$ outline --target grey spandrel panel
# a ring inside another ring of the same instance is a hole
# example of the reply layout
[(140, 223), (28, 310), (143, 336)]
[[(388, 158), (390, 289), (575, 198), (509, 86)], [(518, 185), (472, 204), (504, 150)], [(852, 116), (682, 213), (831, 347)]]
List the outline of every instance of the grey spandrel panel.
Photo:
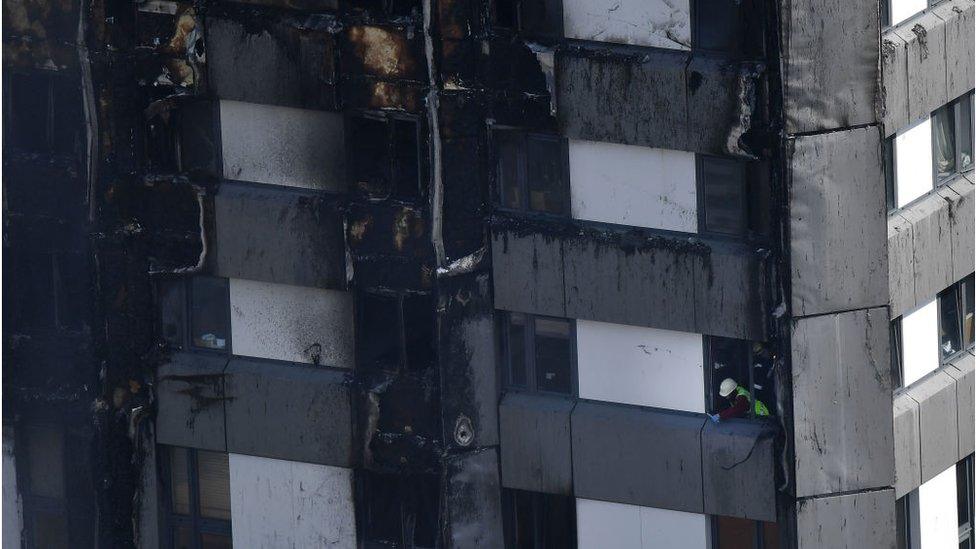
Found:
[(743, 153), (739, 140), (759, 116), (755, 111), (759, 105), (758, 95), (763, 86), (764, 71), (760, 63), (734, 62), (724, 59), (707, 56), (693, 56), (687, 68), (688, 96), (688, 116), (689, 150), (735, 155)]
[(226, 452), (225, 438), (224, 391), (224, 370), (227, 363), (227, 357), (208, 354), (178, 353), (158, 369), (156, 381), (157, 408), (156, 425), (156, 442), (163, 444)]
[(882, 72), (883, 124), (885, 137), (890, 136), (908, 125), (909, 117), (909, 97), (908, 56), (907, 43), (893, 29), (883, 32), (881, 46)]
[(892, 409), (889, 344), (889, 320), (887, 309), (883, 307), (794, 320), (792, 341), (792, 365), (796, 495), (802, 497), (891, 486), (894, 480)]
[(499, 309), (563, 317), (566, 316), (563, 285), (563, 245), (560, 239), (538, 234), (519, 235), (508, 232), (495, 232), (492, 236), (492, 266), (495, 308)]
[(876, 102), (879, 80), (879, 18), (878, 3), (853, 3), (842, 0), (788, 0), (781, 9), (783, 40), (785, 100), (787, 131), (791, 134), (843, 128), (876, 122)]
[(444, 476), (446, 483), (444, 494), (444, 517), (443, 526), (446, 532), (447, 547), (458, 548), (480, 547), (503, 549), (504, 538), (498, 453), (494, 447), (471, 452), (466, 452), (447, 457), (444, 461)]
[(702, 485), (701, 432), (705, 419), (704, 415), (581, 400), (574, 409), (572, 419), (574, 492), (577, 497), (699, 513), (704, 511)]
[(335, 201), (320, 196), (301, 194), (288, 190), (224, 183), (214, 199), (215, 227), (215, 274), (220, 276), (319, 288), (340, 289), (345, 288), (345, 249), (342, 218)]
[(716, 245), (712, 246), (708, 255), (697, 258), (695, 274), (695, 332), (710, 335), (758, 341), (767, 339), (762, 294), (765, 290), (764, 261), (761, 255), (751, 248)]
[(791, 231), (792, 310), (794, 315), (802, 316), (883, 305), (888, 302), (887, 232), (885, 195), (880, 153), (880, 132), (876, 126), (800, 137), (793, 140), (791, 167), (793, 182), (790, 195)]
[(702, 434), (702, 464), (705, 514), (736, 517), (776, 522), (776, 493), (775, 470), (778, 465), (774, 450), (774, 442), (777, 430), (775, 425), (749, 420), (731, 420), (716, 424), (706, 421)]
[(932, 193), (899, 212), (902, 216), (912, 224), (913, 246), (914, 282), (916, 298), (916, 305), (921, 305), (934, 299), (938, 293), (952, 284), (952, 259), (950, 239), (949, 205), (938, 193)]
[(353, 440), (352, 391), (348, 373), (327, 368), (311, 367), (290, 363), (233, 358), (228, 365), (226, 375), (227, 452), (343, 467), (354, 467), (356, 445)]
[(796, 535), (798, 549), (819, 549), (823, 548), (840, 549), (896, 549), (895, 495), (892, 488), (874, 491), (801, 500), (796, 502)]
[(969, 353), (963, 353), (960, 357), (953, 361), (952, 366), (945, 370), (947, 374), (954, 378), (956, 383), (957, 413), (959, 440), (958, 460), (974, 452), (976, 448), (976, 414), (974, 410), (974, 391), (976, 391), (974, 368), (974, 356)]
[(262, 103), (273, 103), (296, 106), (301, 105), (300, 69), (285, 44), (268, 32), (248, 32), (243, 23), (226, 18), (208, 17), (206, 26), (209, 81), (216, 95), (220, 98)]
[(922, 483), (926, 482), (956, 463), (958, 459), (958, 435), (957, 404), (955, 380), (940, 369), (930, 374), (905, 390), (919, 404)]
[(559, 52), (556, 63), (557, 99), (557, 113), (561, 134), (570, 138), (691, 151), (689, 143), (685, 70), (688, 60), (688, 53), (644, 50), (638, 54), (620, 55), (580, 52)]
[(499, 407), (501, 472), (503, 485), (508, 488), (555, 494), (568, 495), (573, 494), (572, 472), (571, 413), (575, 404), (571, 399), (560, 397), (509, 392), (504, 396)]
[(896, 27), (895, 32), (907, 43), (909, 88), (909, 125), (928, 116), (931, 112), (948, 102), (946, 78), (945, 22), (932, 12), (925, 12)]
[(948, 203), (950, 216), (950, 238), (952, 253), (952, 280), (960, 280), (974, 271), (976, 264), (976, 249), (973, 236), (976, 232), (976, 188), (966, 177), (957, 177), (954, 182), (950, 183), (949, 188), (958, 195)]
[(889, 305), (892, 318), (896, 318), (906, 312), (915, 308), (915, 287), (914, 282), (915, 272), (912, 224), (897, 212), (888, 217), (888, 257), (890, 301)]
[(905, 392), (900, 392), (894, 396), (893, 401), (895, 484), (896, 497), (900, 497), (916, 489), (921, 483), (921, 475), (919, 417), (918, 403)]
[(947, 92), (949, 98), (952, 99), (972, 90), (976, 76), (976, 56), (974, 56), (974, 42), (976, 35), (974, 28), (976, 10), (972, 0), (949, 0), (933, 7), (931, 11), (945, 22), (946, 44)]

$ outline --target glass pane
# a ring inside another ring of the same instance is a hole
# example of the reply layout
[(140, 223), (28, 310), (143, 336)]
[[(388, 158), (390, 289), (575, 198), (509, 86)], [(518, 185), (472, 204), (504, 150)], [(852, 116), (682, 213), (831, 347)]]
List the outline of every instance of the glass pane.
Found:
[(185, 287), (183, 279), (168, 279), (159, 281), (157, 288), (160, 316), (160, 335), (164, 341), (176, 347), (182, 347), (185, 327)]
[(908, 527), (907, 496), (896, 500), (896, 529), (897, 549), (908, 549)]
[(543, 494), (539, 495), (541, 507), (540, 512), (541, 531), (543, 544), (544, 549), (555, 549), (576, 547), (576, 531), (575, 500), (570, 497)]
[(567, 191), (563, 175), (562, 149), (560, 140), (555, 137), (528, 135), (526, 139), (526, 153), (527, 175), (530, 209), (534, 211), (562, 214), (566, 213)]
[(901, 355), (900, 319), (895, 319), (890, 322), (890, 328), (889, 332), (890, 340), (890, 351), (891, 369), (892, 387), (899, 388), (903, 386), (902, 376)]
[(950, 176), (956, 171), (955, 160), (955, 149), (954, 120), (949, 108), (944, 107), (934, 113), (932, 126), (934, 147), (933, 159), (938, 179)]
[(962, 313), (962, 336), (964, 348), (973, 345), (974, 339), (974, 312), (976, 312), (976, 304), (974, 298), (974, 278), (970, 276), (962, 282), (962, 304), (963, 308)]
[(522, 197), (521, 186), (524, 180), (524, 170), (522, 160), (521, 135), (511, 131), (499, 131), (494, 134), (497, 141), (498, 153), (496, 175), (499, 192), (501, 193), (501, 203), (505, 208), (524, 209)]
[(412, 198), (419, 195), (419, 165), (417, 133), (417, 123), (412, 120), (401, 120), (395, 119), (393, 123), (394, 139), (393, 143), (395, 164), (393, 173), (396, 180), (397, 195), (402, 198)]
[(191, 289), (192, 307), (192, 331), (193, 345), (202, 348), (223, 350), (227, 348), (227, 320), (229, 313), (226, 279), (207, 277), (193, 277)]
[(372, 294), (363, 294), (360, 304), (359, 331), (356, 335), (359, 363), (365, 367), (388, 370), (397, 370), (400, 362), (399, 299), (395, 296), (391, 296)]
[(230, 519), (229, 471), (228, 455), (223, 453), (197, 450), (197, 466), (200, 512), (203, 517), (223, 519)]
[(27, 427), (26, 432), (27, 438), (26, 442), (28, 459), (29, 481), (29, 491), (31, 495), (60, 499), (64, 497), (64, 458), (63, 435), (60, 430), (51, 426), (38, 425)]
[(227, 535), (208, 533), (203, 533), (201, 536), (201, 549), (228, 549), (232, 548), (232, 544), (231, 537)]
[(536, 318), (534, 322), (535, 332), (535, 364), (537, 389), (541, 391), (556, 392), (568, 394), (572, 392), (570, 344), (570, 325), (568, 321), (553, 319)]
[(388, 126), (386, 121), (366, 118), (353, 118), (350, 124), (350, 142), (356, 144), (352, 148), (351, 155), (352, 171), (354, 186), (358, 191), (373, 196), (384, 197), (390, 194), (389, 172), (391, 168), (390, 159)]
[(961, 347), (959, 328), (958, 287), (954, 286), (939, 295), (939, 307), (940, 351), (943, 358), (949, 357), (959, 351)]
[(894, 147), (894, 136), (885, 140), (882, 145), (886, 198), (886, 203), (888, 210), (896, 209), (897, 205), (895, 178)]
[(962, 171), (972, 166), (973, 162), (973, 97), (971, 93), (962, 99), (956, 104), (956, 120), (958, 141), (957, 143), (959, 163), (960, 162), (959, 170)]
[(712, 518), (717, 522), (718, 549), (753, 549), (756, 530), (755, 522), (750, 520), (730, 517), (716, 516)]
[(508, 338), (509, 366), (510, 364), (509, 383), (514, 386), (525, 387), (527, 382), (525, 359), (525, 326), (526, 320), (524, 315), (520, 313), (509, 313)]
[(705, 231), (724, 234), (741, 235), (746, 231), (745, 176), (746, 164), (740, 161), (703, 155), (701, 165), (704, 190)]
[(174, 513), (187, 515), (191, 514), (190, 507), (189, 483), (188, 470), (188, 451), (184, 448), (174, 447), (170, 447), (171, 499)]
[(407, 363), (408, 368), (413, 371), (420, 371), (431, 366), (434, 360), (435, 324), (435, 305), (431, 295), (408, 295), (403, 297), (403, 306), (404, 328)]
[(33, 513), (33, 546), (39, 549), (60, 549), (69, 547), (66, 517), (63, 514), (45, 511), (36, 511)]
[(511, 529), (514, 533), (514, 547), (517, 549), (536, 549), (534, 536), (535, 528), (534, 496), (532, 493), (520, 491), (512, 491), (512, 497), (514, 504), (514, 511), (513, 515), (514, 524), (511, 525)]
[(193, 533), (192, 529), (186, 526), (179, 526), (173, 529), (173, 541), (174, 549), (193, 549), (195, 544), (193, 542)]

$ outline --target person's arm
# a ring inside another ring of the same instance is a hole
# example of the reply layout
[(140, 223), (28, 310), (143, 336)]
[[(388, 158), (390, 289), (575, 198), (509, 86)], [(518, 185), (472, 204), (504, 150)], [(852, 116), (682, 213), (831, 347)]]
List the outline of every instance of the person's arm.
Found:
[(745, 415), (749, 408), (749, 401), (747, 397), (743, 395), (738, 395), (733, 405), (718, 413), (720, 419), (723, 420), (740, 417)]

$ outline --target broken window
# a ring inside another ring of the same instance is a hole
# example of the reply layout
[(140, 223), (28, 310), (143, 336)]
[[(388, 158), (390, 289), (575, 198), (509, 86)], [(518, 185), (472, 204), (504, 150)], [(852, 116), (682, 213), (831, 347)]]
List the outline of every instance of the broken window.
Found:
[(938, 183), (948, 179), (956, 174), (972, 168), (973, 162), (973, 113), (972, 108), (973, 94), (969, 93), (949, 103), (932, 114), (932, 135), (933, 157), (936, 181)]
[(961, 351), (973, 346), (974, 314), (974, 283), (973, 274), (953, 285), (939, 294), (938, 298), (939, 318), (939, 335), (940, 355), (943, 361), (953, 358)]
[(712, 549), (775, 549), (779, 547), (779, 532), (777, 523), (771, 522), (756, 521), (739, 518), (719, 516), (712, 516)]
[(196, 276), (188, 278), (160, 278), (156, 282), (158, 319), (158, 330), (160, 338), (174, 348), (192, 348), (225, 351), (229, 351), (229, 300), (227, 279), (203, 276)]
[(216, 117), (214, 103), (202, 99), (201, 101), (161, 101), (154, 104), (147, 113), (147, 119), (145, 129), (145, 152), (151, 170), (160, 173), (185, 172), (201, 172), (209, 174), (217, 174)]
[(971, 454), (956, 465), (957, 497), (957, 509), (959, 540), (959, 549), (974, 549), (976, 537), (973, 532), (974, 522), (974, 455)]
[(763, 11), (761, 6), (750, 0), (696, 0), (693, 10), (695, 17), (692, 33), (692, 46), (697, 49), (721, 52), (730, 55), (752, 57), (763, 56), (764, 46)]
[(404, 294), (363, 292), (359, 300), (358, 315), (358, 329), (356, 337), (360, 367), (397, 372), (402, 366), (413, 372), (420, 372), (432, 366), (435, 360), (435, 310), (433, 298), (430, 294)]
[(415, 118), (385, 115), (351, 117), (347, 123), (349, 139), (347, 147), (355, 190), (371, 198), (391, 198), (411, 200), (423, 197), (426, 193), (422, 171), (419, 125)]
[(360, 535), (366, 548), (433, 548), (437, 541), (439, 502), (439, 481), (436, 475), (409, 475), (381, 473), (370, 471), (363, 471), (358, 477), (358, 500), (364, 504), (356, 507), (361, 516), (357, 522), (361, 530)]
[(564, 215), (569, 215), (569, 189), (566, 166), (567, 162), (567, 150), (565, 142), (557, 136), (522, 132), (514, 130), (496, 130), (493, 134), (496, 156), (495, 180), (501, 206), (510, 209)]
[(765, 406), (765, 413), (772, 415), (775, 409), (775, 394), (774, 365), (776, 358), (770, 347), (762, 343), (707, 335), (705, 339), (706, 347), (706, 362), (709, 366), (706, 376), (708, 409), (710, 413), (719, 413), (734, 406), (736, 393), (732, 393), (731, 398), (721, 396), (721, 384), (727, 379), (733, 380), (737, 386), (749, 391), (749, 399), (753, 404), (736, 416), (754, 418), (763, 414), (761, 409)]
[(503, 515), (505, 546), (514, 549), (559, 549), (577, 547), (575, 499), (571, 497), (509, 489), (504, 489), (503, 494)]
[(514, 32), (532, 36), (545, 36), (560, 37), (563, 33), (563, 17), (561, 0), (492, 0), (491, 7), (492, 23), (494, 27), (507, 29)]
[(45, 152), (59, 154), (71, 154), (75, 152), (77, 143), (81, 138), (80, 132), (83, 122), (82, 96), (80, 86), (64, 75), (51, 71), (35, 71), (26, 73), (11, 72), (5, 80), (4, 104), (7, 122), (4, 126), (7, 143), (12, 147), (32, 152)]
[(231, 523), (229, 466), (228, 455), (224, 453), (170, 446), (158, 446), (163, 473), (161, 477), (164, 516), (167, 523), (161, 533), (164, 545), (178, 549), (222, 549), (231, 547)]
[(17, 462), (22, 474), (20, 478), (23, 501), (25, 546), (30, 548), (69, 547), (68, 510), (66, 502), (65, 449), (64, 433), (58, 427), (46, 425), (25, 425), (22, 430), (23, 434), (22, 441), (24, 450)]
[(575, 328), (573, 320), (499, 311), (498, 318), (498, 333), (501, 339), (503, 369), (506, 386), (534, 391), (564, 394), (574, 394), (575, 374)]

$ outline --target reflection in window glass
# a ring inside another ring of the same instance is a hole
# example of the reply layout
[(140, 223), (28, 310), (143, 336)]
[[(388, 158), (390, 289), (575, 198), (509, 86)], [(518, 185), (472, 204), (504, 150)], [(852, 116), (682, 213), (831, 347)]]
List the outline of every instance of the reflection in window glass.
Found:
[(226, 279), (207, 277), (194, 277), (191, 282), (192, 322), (192, 339), (193, 345), (200, 348), (222, 350), (227, 349), (228, 327), (227, 319), (229, 311), (228, 304), (227, 283)]
[(160, 335), (164, 341), (178, 348), (184, 346), (185, 328), (185, 308), (186, 300), (184, 278), (160, 279), (157, 285), (159, 308)]
[(958, 150), (958, 170), (963, 171), (972, 168), (973, 164), (973, 100), (973, 94), (971, 93), (962, 98), (956, 103), (955, 118), (957, 141), (956, 145)]
[(939, 294), (939, 327), (940, 337), (939, 342), (941, 355), (943, 359), (947, 358), (953, 355), (961, 349), (961, 341), (959, 327), (958, 286), (954, 286)]
[(497, 141), (497, 164), (496, 173), (498, 187), (501, 194), (501, 203), (505, 208), (524, 209), (523, 198), (520, 184), (525, 180), (524, 171), (524, 163), (522, 159), (522, 136), (516, 132), (508, 131), (499, 131), (494, 134)]
[(200, 510), (201, 516), (228, 520), (230, 519), (229, 468), (228, 454), (197, 450), (197, 458)]
[(526, 326), (525, 315), (520, 313), (509, 313), (508, 340), (509, 366), (510, 370), (509, 376), (509, 383), (515, 386), (524, 387), (526, 384), (526, 368), (525, 359), (526, 355), (525, 346), (525, 332)]
[(567, 193), (563, 173), (563, 161), (561, 141), (557, 137), (534, 135), (528, 135), (526, 141), (527, 178), (530, 209), (534, 211), (561, 214), (566, 214)]
[(976, 312), (976, 303), (974, 299), (974, 277), (971, 275), (962, 281), (962, 339), (964, 347), (972, 346), (974, 342), (974, 312)]
[(700, 166), (704, 199), (704, 232), (734, 235), (743, 235), (747, 229), (745, 196), (746, 164), (737, 160), (702, 155)]
[(535, 318), (535, 353), (536, 379), (538, 390), (543, 391), (567, 393), (572, 392), (570, 344), (570, 325), (566, 320)]
[(934, 148), (934, 160), (937, 177), (941, 180), (954, 174), (956, 170), (955, 127), (954, 120), (950, 108), (942, 108), (935, 112), (932, 118), (932, 125)]
[(170, 451), (171, 491), (171, 497), (173, 512), (184, 515), (190, 515), (190, 492), (188, 470), (188, 458), (186, 448), (171, 447)]

